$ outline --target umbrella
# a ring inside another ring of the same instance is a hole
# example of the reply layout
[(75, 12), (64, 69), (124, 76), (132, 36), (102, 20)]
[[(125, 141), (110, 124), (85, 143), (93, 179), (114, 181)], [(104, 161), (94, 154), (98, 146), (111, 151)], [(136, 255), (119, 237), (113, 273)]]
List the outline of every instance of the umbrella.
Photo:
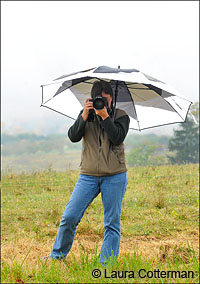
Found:
[(171, 86), (144, 73), (136, 69), (129, 69), (113, 68), (106, 66), (101, 66), (65, 75), (55, 79), (50, 83), (42, 85), (42, 102), (41, 106), (46, 107), (73, 119), (75, 120), (83, 107), (85, 99), (90, 97), (91, 89), (95, 80), (103, 80), (109, 82), (113, 91), (113, 104), (115, 109), (119, 108), (127, 112), (130, 118), (130, 124), (129, 128), (141, 131), (142, 130), (154, 127), (176, 123), (184, 122), (186, 120), (187, 114), (192, 103)]

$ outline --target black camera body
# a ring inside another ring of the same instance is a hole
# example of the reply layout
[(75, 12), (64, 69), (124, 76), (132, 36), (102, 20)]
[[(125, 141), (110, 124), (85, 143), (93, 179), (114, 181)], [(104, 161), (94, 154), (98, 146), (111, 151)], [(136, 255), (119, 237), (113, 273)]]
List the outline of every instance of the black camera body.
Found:
[[(108, 103), (106, 98), (101, 96), (98, 96), (93, 99), (88, 100), (91, 102), (93, 102), (93, 107), (97, 110), (102, 110), (105, 106), (108, 110)], [(94, 121), (94, 109), (90, 109), (89, 111), (88, 120), (87, 118), (88, 122), (90, 122)]]
[(102, 109), (105, 107), (103, 106), (108, 107), (108, 105), (107, 98), (100, 96), (95, 97), (97, 98), (91, 99), (88, 101), (93, 102), (93, 107), (97, 110), (102, 110)]

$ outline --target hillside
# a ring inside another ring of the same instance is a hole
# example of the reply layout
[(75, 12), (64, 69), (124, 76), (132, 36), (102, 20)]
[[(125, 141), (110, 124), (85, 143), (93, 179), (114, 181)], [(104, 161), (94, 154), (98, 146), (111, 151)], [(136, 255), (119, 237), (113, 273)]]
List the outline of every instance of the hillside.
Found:
[[(38, 135), (31, 133), (22, 133), (17, 135), (3, 134), (1, 140), (2, 152), (2, 171), (4, 172), (11, 171), (17, 173), (19, 173), (23, 171), (28, 172), (42, 170), (49, 168), (57, 170), (78, 169), (80, 163), (81, 147), (81, 141), (77, 143), (72, 143), (66, 134), (60, 134)], [(158, 136), (154, 134), (129, 134), (126, 138), (124, 143), (125, 145), (125, 154), (127, 155), (131, 150), (136, 148), (143, 143), (151, 143), (158, 146), (157, 149), (157, 155), (162, 154), (162, 155), (167, 153), (167, 147), (169, 139), (169, 136)]]

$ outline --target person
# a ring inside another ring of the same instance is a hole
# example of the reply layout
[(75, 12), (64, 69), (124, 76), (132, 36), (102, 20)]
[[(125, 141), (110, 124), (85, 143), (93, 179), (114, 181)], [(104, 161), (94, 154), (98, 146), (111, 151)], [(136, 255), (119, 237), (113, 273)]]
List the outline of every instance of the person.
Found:
[[(75, 143), (82, 139), (82, 148), (80, 168), (80, 175), (65, 210), (60, 223), (56, 239), (49, 257), (53, 259), (60, 259), (67, 256), (72, 246), (77, 227), (85, 211), (94, 199), (101, 193), (104, 213), (104, 238), (100, 253), (99, 260), (101, 264), (106, 264), (110, 256), (113, 255), (117, 258), (119, 253), (120, 243), (120, 221), (122, 201), (127, 187), (127, 170), (125, 162), (124, 146), (123, 142), (128, 132), (130, 119), (124, 110), (118, 109), (114, 112), (113, 103), (113, 93), (110, 83), (103, 81), (95, 81), (91, 90), (91, 96), (94, 100), (99, 94), (103, 97), (107, 99), (107, 106), (100, 110), (94, 109), (91, 97), (85, 100), (83, 109), (74, 123), (70, 128), (68, 132), (69, 139)], [(88, 119), (91, 115), (93, 118)]]

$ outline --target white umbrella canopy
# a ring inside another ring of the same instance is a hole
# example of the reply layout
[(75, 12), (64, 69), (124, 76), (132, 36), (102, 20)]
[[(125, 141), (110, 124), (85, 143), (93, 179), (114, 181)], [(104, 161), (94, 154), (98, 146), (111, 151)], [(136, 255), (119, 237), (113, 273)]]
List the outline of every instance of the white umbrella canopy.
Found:
[(171, 86), (135, 69), (127, 69), (113, 68), (105, 66), (101, 66), (74, 73), (68, 75), (64, 75), (47, 84), (42, 85), (42, 102), (41, 106), (46, 107), (73, 119), (75, 120), (83, 107), (85, 99), (90, 97), (92, 85), (97, 80), (103, 80), (109, 82), (112, 88), (114, 96), (113, 99), (115, 108), (123, 109), (130, 116), (130, 123), (129, 128), (141, 131), (142, 130), (154, 127), (176, 123), (184, 122), (192, 102), (187, 99)]

